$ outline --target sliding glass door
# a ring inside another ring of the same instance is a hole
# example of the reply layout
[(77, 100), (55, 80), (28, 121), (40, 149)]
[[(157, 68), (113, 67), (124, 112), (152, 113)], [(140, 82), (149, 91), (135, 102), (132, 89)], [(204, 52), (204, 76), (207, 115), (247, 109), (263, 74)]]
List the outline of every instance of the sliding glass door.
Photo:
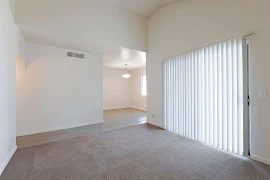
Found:
[(242, 155), (247, 154), (248, 148), (248, 139), (247, 92), (247, 85), (246, 38), (238, 38), (219, 43), (164, 60), (163, 69), (164, 73), (164, 125), (165, 129), (191, 139), (203, 142), (224, 150)]

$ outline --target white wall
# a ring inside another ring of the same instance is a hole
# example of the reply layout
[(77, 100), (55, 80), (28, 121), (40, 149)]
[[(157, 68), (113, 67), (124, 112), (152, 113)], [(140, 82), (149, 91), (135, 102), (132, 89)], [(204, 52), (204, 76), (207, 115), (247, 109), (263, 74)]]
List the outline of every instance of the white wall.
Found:
[(147, 96), (142, 96), (141, 93), (141, 76), (146, 75), (146, 68), (139, 68), (141, 69), (137, 69), (131, 72), (130, 85), (130, 103), (131, 101), (130, 105), (133, 109), (134, 108), (146, 111), (147, 109), (147, 102), (146, 100)]
[(130, 80), (128, 79), (123, 79), (122, 75), (124, 71), (122, 70), (114, 70), (104, 69), (103, 72), (103, 109), (106, 110), (115, 109), (126, 108), (130, 107), (130, 96), (129, 92), (130, 92), (129, 86)]
[(67, 52), (72, 50), (65, 49), (41, 45), (36, 44), (26, 43), (26, 54), (25, 61), (29, 64), (23, 78), (19, 78), (22, 82), (17, 87), (17, 135), (22, 135), (61, 129), (98, 123), (102, 122), (103, 118), (102, 103), (102, 63), (101, 56), (89, 53), (85, 53), (85, 59), (80, 59), (67, 57)]
[(16, 61), (19, 54), (23, 56), (24, 52), (24, 41), (19, 32), (16, 25), (14, 24), (12, 15), (11, 11), (9, 7), (9, 0), (1, 0), (0, 3), (0, 176), (16, 149), (16, 85)]
[[(270, 0), (229, 0), (225, 1), (209, 0), (188, 0), (169, 5), (162, 8), (153, 16), (149, 20), (149, 32), (148, 36), (149, 52), (147, 56), (148, 99), (148, 121), (162, 126), (162, 59), (213, 43), (252, 31), (255, 33), (250, 39), (251, 43), (251, 114), (252, 121), (251, 126), (251, 153), (253, 158), (261, 161), (270, 164), (270, 145), (269, 141), (270, 133), (270, 111), (270, 99), (258, 99), (258, 89), (270, 89), (269, 73), (270, 61), (270, 53), (269, 49), (270, 45), (270, 25), (269, 21), (270, 17)], [(151, 116), (155, 113), (155, 119)]]
[(146, 96), (141, 96), (141, 76), (146, 74), (146, 68), (142, 68), (132, 71), (128, 72), (131, 73), (131, 78), (127, 79), (123, 79), (122, 75), (124, 72), (124, 70), (114, 70), (104, 69), (103, 72), (103, 109), (105, 110), (125, 108), (133, 108), (146, 111), (147, 110), (146, 103)]

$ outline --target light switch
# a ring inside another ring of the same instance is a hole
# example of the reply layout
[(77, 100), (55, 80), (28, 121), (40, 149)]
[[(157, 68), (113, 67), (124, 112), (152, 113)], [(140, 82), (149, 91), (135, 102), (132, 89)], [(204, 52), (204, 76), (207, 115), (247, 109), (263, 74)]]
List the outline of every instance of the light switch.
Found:
[(268, 97), (268, 93), (266, 89), (263, 89), (259, 90), (259, 98), (262, 99), (267, 99)]

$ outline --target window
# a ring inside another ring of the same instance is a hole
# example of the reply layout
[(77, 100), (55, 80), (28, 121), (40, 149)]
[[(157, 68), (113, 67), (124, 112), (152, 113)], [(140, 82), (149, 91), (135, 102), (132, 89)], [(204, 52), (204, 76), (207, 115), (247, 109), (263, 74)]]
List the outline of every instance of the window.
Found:
[(143, 96), (147, 96), (147, 84), (146, 75), (142, 75), (144, 76), (141, 76), (141, 95)]

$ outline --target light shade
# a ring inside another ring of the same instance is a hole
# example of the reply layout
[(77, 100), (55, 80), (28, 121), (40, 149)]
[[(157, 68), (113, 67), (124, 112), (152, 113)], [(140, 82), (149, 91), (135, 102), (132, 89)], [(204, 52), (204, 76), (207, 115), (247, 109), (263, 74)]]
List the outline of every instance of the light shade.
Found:
[(128, 73), (127, 68), (127, 64), (125, 64), (126, 68), (125, 73), (121, 76), (126, 79), (127, 79), (131, 77), (131, 74)]
[(127, 79), (131, 77), (131, 74), (126, 73), (121, 76), (126, 79)]

